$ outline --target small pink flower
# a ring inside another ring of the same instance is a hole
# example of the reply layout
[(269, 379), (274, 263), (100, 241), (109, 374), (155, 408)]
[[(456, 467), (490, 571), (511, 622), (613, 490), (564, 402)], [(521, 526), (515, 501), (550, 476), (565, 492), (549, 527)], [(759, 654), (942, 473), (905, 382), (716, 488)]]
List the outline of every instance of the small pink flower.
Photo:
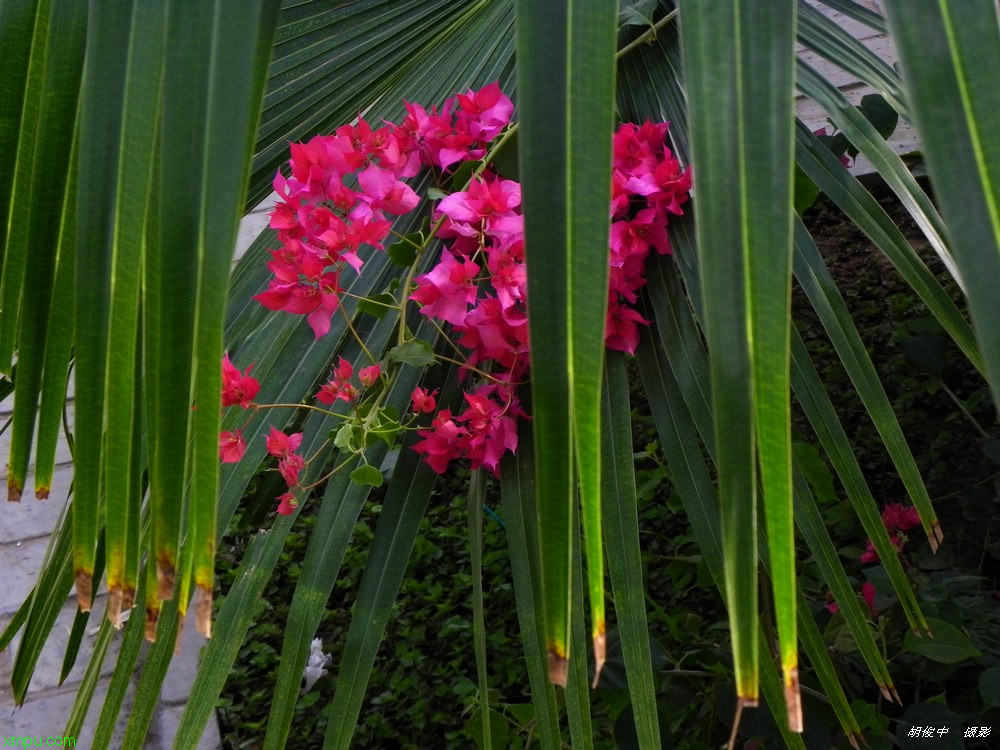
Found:
[(222, 405), (226, 407), (238, 404), (244, 408), (248, 407), (259, 391), (260, 387), (259, 381), (250, 375), (253, 365), (248, 366), (244, 374), (230, 362), (228, 351), (224, 356), (222, 362)]
[(298, 433), (291, 435), (287, 435), (272, 426), (269, 435), (265, 437), (267, 449), (268, 453), (279, 458), (284, 458), (296, 450), (302, 442), (302, 433)]
[(333, 371), (333, 376), (338, 380), (345, 381), (353, 375), (353, 367), (351, 363), (343, 357), (341, 356)]
[(882, 514), (882, 520), (887, 530), (891, 532), (897, 529), (904, 532), (920, 525), (919, 515), (915, 507), (911, 506), (904, 507), (901, 503), (892, 503), (884, 507)]
[(364, 387), (370, 387), (379, 379), (381, 372), (380, 365), (376, 363), (374, 365), (361, 369), (358, 374), (359, 380)]
[(305, 468), (305, 460), (301, 455), (293, 453), (288, 453), (278, 464), (278, 470), (286, 483), (290, 488), (296, 486), (299, 482), (298, 477), (301, 470)]
[(291, 515), (297, 507), (298, 503), (293, 493), (287, 492), (275, 498), (280, 502), (276, 512), (282, 515)]
[(875, 617), (876, 613), (874, 602), (875, 596), (877, 592), (875, 586), (870, 581), (864, 583), (861, 588), (861, 594), (868, 607), (873, 618)]
[(245, 452), (247, 446), (240, 429), (233, 431), (225, 431), (220, 433), (219, 441), (220, 459), (222, 463), (235, 463), (241, 460)]
[(421, 387), (415, 387), (411, 395), (414, 413), (432, 413), (436, 407), (436, 401), (435, 396), (438, 392), (438, 388), (431, 392)]
[(867, 543), (865, 552), (859, 558), (861, 564), (865, 564), (877, 562), (880, 559), (873, 543), (869, 540)]

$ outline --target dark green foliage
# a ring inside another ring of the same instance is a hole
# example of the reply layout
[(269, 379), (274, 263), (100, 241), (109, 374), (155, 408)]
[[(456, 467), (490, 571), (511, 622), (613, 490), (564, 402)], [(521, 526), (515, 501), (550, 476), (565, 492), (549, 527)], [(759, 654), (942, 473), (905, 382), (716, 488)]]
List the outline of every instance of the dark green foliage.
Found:
[[(903, 550), (903, 564), (939, 642), (912, 636), (880, 565), (859, 563), (867, 539), (836, 480), (830, 477), (805, 419), (795, 421), (800, 456), (809, 454), (810, 482), (824, 487), (816, 497), (855, 589), (870, 580), (876, 587), (876, 640), (885, 651), (903, 707), (883, 701), (839, 616), (825, 609), (832, 599), (811, 558), (799, 554), (799, 579), (871, 749), (917, 746), (905, 735), (914, 725), (948, 725), (954, 742), (967, 726), (1000, 726), (1000, 609), (996, 591), (1000, 568), (1000, 436), (985, 385), (936, 327), (923, 305), (860, 233), (823, 198), (804, 217), (849, 306), (924, 475), (946, 538), (935, 556), (919, 528), (910, 531)], [(472, 646), (472, 615), (466, 516), (467, 472), (456, 472), (439, 483), (379, 654), (354, 743), (357, 748), (474, 748), (480, 730)], [(633, 439), (647, 605), (663, 747), (691, 750), (719, 747), (728, 737), (734, 700), (727, 617), (670, 480), (637, 373), (632, 371)], [(255, 624), (226, 686), (219, 712), (226, 748), (253, 748), (262, 742), (289, 600), (308, 540), (313, 513), (307, 505), (259, 606)], [(484, 598), (494, 747), (537, 747), (501, 517), (486, 512), (484, 526)], [(795, 295), (795, 321), (835, 402), (878, 503), (909, 503), (880, 438), (806, 302)], [(601, 686), (591, 694), (596, 748), (634, 748), (631, 712), (612, 606), (609, 610), (609, 653)], [(335, 672), (379, 508), (378, 492), (360, 520), (319, 631)], [(299, 700), (288, 746), (319, 748), (334, 683), (328, 674)], [(807, 747), (849, 748), (806, 663), (803, 676)], [(777, 731), (767, 706), (745, 712), (740, 736), (777, 746)], [(219, 566), (220, 589), (226, 591), (249, 533), (229, 536)], [(906, 215), (892, 199), (883, 196), (882, 203), (933, 269), (941, 270)], [(254, 516), (250, 502), (249, 528), (268, 523), (267, 514)], [(487, 509), (499, 512), (494, 485), (487, 494)], [(966, 748), (989, 748), (989, 739), (964, 740)]]

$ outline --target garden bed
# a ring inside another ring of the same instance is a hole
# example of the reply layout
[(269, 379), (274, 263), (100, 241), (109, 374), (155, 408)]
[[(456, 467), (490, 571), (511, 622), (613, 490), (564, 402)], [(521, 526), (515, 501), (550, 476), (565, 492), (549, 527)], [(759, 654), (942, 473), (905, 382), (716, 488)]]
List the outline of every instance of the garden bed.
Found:
[[(963, 639), (952, 646), (974, 649), (953, 663), (931, 660), (903, 648), (907, 628), (888, 585), (879, 586), (881, 566), (859, 563), (867, 539), (846, 499), (821, 507), (846, 569), (858, 586), (868, 580), (876, 584), (877, 630), (904, 706), (885, 704), (836, 616), (827, 607), (832, 601), (813, 563), (800, 554), (800, 584), (813, 605), (849, 697), (872, 748), (891, 748), (888, 731), (906, 748), (908, 726), (933, 722), (969, 726), (1000, 725), (1000, 608), (996, 593), (1000, 564), (998, 477), (1000, 454), (996, 419), (987, 388), (890, 265), (832, 204), (822, 199), (806, 213), (806, 221), (858, 325), (934, 501), (946, 539), (936, 556), (917, 528), (904, 548), (904, 561), (926, 616), (949, 623)], [(471, 590), (465, 520), (467, 473), (455, 472), (439, 481), (375, 665), (354, 743), (354, 747), (469, 748), (475, 735), (477, 690), (472, 648)], [(633, 390), (636, 466), (651, 635), (666, 746), (695, 750), (718, 747), (727, 737), (733, 699), (726, 614), (674, 493), (638, 383)], [(255, 748), (262, 744), (289, 604), (313, 520), (308, 503), (255, 612), (255, 620), (218, 705), (225, 748)], [(489, 495), (484, 534), (484, 590), (491, 705), (505, 717), (503, 747), (523, 747), (531, 730), (532, 716), (498, 499)], [(878, 504), (909, 503), (880, 439), (807, 302), (795, 294), (795, 321), (832, 396)], [(288, 746), (320, 748), (351, 607), (380, 507), (376, 493), (361, 517), (319, 631), (333, 667), (299, 700)], [(627, 744), (629, 712), (623, 672), (616, 660), (612, 620), (612, 658), (592, 703), (596, 748)], [(227, 535), (217, 570), (222, 593), (228, 589), (252, 529), (267, 523), (270, 495), (260, 493), (267, 505), (251, 506), (243, 529)], [(848, 747), (828, 706), (807, 689), (805, 707), (809, 746)], [(882, 193), (879, 200), (939, 277), (946, 278), (930, 248), (894, 198)], [(775, 731), (766, 708), (745, 715), (743, 736), (767, 738)], [(956, 731), (937, 747), (978, 747)], [(817, 444), (804, 418), (797, 419), (796, 440)], [(816, 687), (806, 670), (804, 686)]]

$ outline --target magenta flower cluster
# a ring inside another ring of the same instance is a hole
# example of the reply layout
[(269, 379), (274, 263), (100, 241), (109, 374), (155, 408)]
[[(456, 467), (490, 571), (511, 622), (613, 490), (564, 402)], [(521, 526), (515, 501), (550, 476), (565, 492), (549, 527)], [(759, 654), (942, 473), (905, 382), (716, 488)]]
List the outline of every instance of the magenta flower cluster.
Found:
[[(291, 144), (290, 176), (276, 175), (273, 186), (280, 196), (269, 221), (280, 243), (267, 266), (273, 275), (266, 290), (255, 298), (269, 309), (305, 315), (317, 338), (327, 333), (340, 303), (340, 277), (345, 264), (360, 272), (359, 247), (367, 244), (382, 250), (393, 218), (415, 209), (420, 199), (406, 181), (426, 166), (448, 176), (462, 163), (483, 160), (491, 142), (509, 126), (514, 107), (496, 83), (449, 98), (440, 111), (408, 102), (402, 124), (385, 123), (374, 129), (363, 119), (303, 144)], [(461, 190), (442, 197), (433, 211), (437, 236), (446, 244), (435, 267), (417, 278), (408, 298), (419, 304), (421, 314), (449, 325), (454, 343), (465, 353), (463, 376), (470, 382), (460, 414), (439, 410), (414, 447), (436, 472), (443, 473), (454, 459), (467, 458), (473, 469), (485, 467), (497, 475), (503, 454), (516, 451), (518, 419), (528, 419), (517, 398), (517, 387), (529, 377), (530, 357), (527, 321), (525, 248), (520, 184), (493, 172), (488, 165)], [(609, 348), (634, 353), (638, 344), (639, 326), (649, 324), (634, 307), (650, 250), (670, 253), (666, 225), (688, 199), (692, 178), (667, 148), (667, 123), (623, 124), (615, 134), (609, 248), (609, 289), (606, 341)], [(323, 404), (357, 400), (362, 392), (350, 382), (350, 365), (342, 360), (316, 397)], [(413, 396), (413, 413), (429, 413), (435, 409), (434, 395), (418, 389)], [(226, 461), (238, 454), (229, 435), (230, 443), (220, 446)], [(379, 375), (365, 371), (362, 386)]]

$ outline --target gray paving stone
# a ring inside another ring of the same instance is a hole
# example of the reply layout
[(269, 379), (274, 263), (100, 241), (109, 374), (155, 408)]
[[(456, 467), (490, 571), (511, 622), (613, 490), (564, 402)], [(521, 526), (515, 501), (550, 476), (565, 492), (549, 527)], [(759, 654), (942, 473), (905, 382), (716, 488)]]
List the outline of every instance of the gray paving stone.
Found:
[[(76, 686), (70, 686), (65, 689), (47, 692), (31, 696), (20, 709), (13, 710), (9, 704), (1, 706), (0, 726), (5, 736), (24, 736), (37, 737), (62, 736), (76, 697)], [(94, 692), (94, 696), (86, 718), (80, 730), (74, 737), (76, 750), (90, 750), (93, 746), (93, 739), (108, 686), (108, 680), (99, 683)], [(123, 703), (110, 746), (114, 748), (123, 748), (124, 732), (131, 709), (134, 691), (130, 688)], [(158, 750), (158, 746), (146, 743), (145, 747), (151, 750)], [(159, 718), (154, 715), (154, 722)]]
[(29, 482), (28, 490), (19, 503), (5, 503), (0, 512), (0, 544), (25, 540), (50, 535), (53, 531), (63, 508), (66, 504), (73, 477), (72, 464), (66, 464), (56, 468), (49, 497), (45, 500), (34, 499), (33, 482)]
[[(0, 596), (0, 614), (16, 611), (33, 587), (42, 564), (49, 539), (43, 538), (0, 544), (0, 570), (4, 571), (3, 592)], [(1, 519), (4, 513), (0, 513)]]
[[(162, 708), (159, 716), (158, 739), (161, 748), (166, 749), (172, 747), (184, 708), (183, 706), (167, 706)], [(208, 723), (200, 740), (194, 750), (217, 750), (222, 746), (217, 722), (214, 715)]]
[(268, 213), (278, 196), (273, 192), (242, 219), (239, 226), (236, 245), (233, 257), (234, 261), (240, 259), (252, 243), (262, 231), (268, 227), (269, 223)]
[[(0, 479), (6, 479), (7, 475), (7, 458), (10, 452), (11, 436), (11, 430), (7, 429), (0, 437), (0, 456), (4, 459), (0, 464)], [(59, 465), (71, 462), (72, 458), (69, 450), (68, 445), (62, 436), (57, 444), (55, 464)], [(74, 426), (73, 413), (71, 408), (68, 414), (67, 421), (71, 431)], [(34, 467), (34, 449), (33, 447), (31, 460), (29, 463), (29, 471)], [(0, 418), (7, 419), (0, 414)], [(5, 480), (2, 484), (6, 485)], [(27, 497), (27, 491), (24, 496)]]
[(160, 696), (161, 702), (173, 704), (186, 702), (197, 673), (201, 651), (207, 641), (195, 628), (194, 612), (192, 608), (188, 614), (181, 639), (181, 647), (179, 652), (174, 655), (164, 681)]
[[(39, 656), (28, 693), (59, 687), (59, 680), (69, 635), (77, 610), (75, 599), (69, 599), (58, 616), (51, 633)], [(107, 597), (100, 597), (95, 600), (95, 604), (73, 668), (67, 677), (66, 683), (71, 684), (81, 679), (93, 653), (97, 637), (97, 629), (102, 624)], [(101, 672), (102, 676), (109, 676), (113, 672), (122, 634), (117, 633), (112, 636)], [(22, 633), (18, 633), (12, 642), (10, 653), (15, 654), (20, 645)], [(10, 679), (10, 672), (0, 669), (0, 677), (6, 685)]]

